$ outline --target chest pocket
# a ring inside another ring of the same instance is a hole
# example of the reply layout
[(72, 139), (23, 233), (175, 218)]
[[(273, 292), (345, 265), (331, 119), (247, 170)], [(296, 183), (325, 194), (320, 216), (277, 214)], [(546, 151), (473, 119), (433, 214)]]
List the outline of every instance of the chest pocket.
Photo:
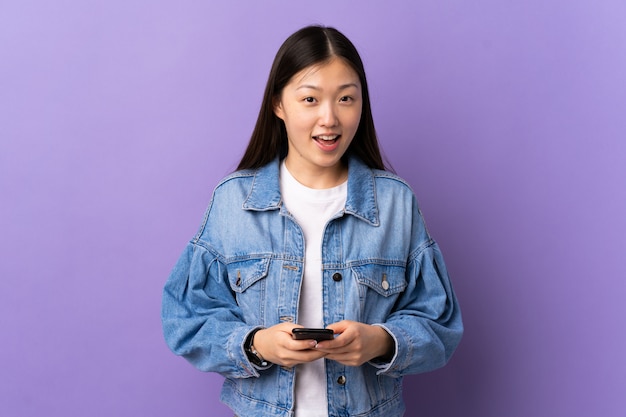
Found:
[(353, 267), (352, 269), (355, 279), (358, 295), (358, 299), (349, 304), (355, 305), (353, 316), (357, 321), (367, 323), (376, 323), (385, 322), (393, 310), (399, 297), (407, 287), (405, 275), (406, 269), (402, 266), (374, 264), (367, 264)]
[(231, 288), (235, 293), (242, 294), (256, 283), (267, 276), (270, 262), (270, 258), (255, 258), (229, 263), (227, 267), (228, 273), (228, 278)]
[(368, 264), (352, 267), (356, 280), (359, 284), (359, 295), (362, 300), (367, 297), (368, 289), (372, 290), (382, 297), (389, 297), (395, 295), (404, 291), (407, 286), (405, 275), (405, 267), (401, 266), (374, 264)]

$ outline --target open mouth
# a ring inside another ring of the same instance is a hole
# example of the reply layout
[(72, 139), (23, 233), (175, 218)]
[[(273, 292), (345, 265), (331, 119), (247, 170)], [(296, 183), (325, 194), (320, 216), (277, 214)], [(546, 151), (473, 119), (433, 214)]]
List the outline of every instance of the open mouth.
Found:
[(331, 145), (335, 143), (341, 136), (342, 135), (316, 135), (318, 136), (313, 136), (313, 139), (320, 143), (324, 145)]

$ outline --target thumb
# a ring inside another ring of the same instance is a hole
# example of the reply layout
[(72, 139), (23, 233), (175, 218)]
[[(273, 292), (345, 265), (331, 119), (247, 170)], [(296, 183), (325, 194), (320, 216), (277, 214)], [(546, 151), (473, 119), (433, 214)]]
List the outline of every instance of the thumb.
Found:
[(351, 321), (343, 320), (342, 321), (328, 325), (327, 327), (328, 329), (332, 329), (335, 334), (339, 334), (344, 332), (349, 326)]

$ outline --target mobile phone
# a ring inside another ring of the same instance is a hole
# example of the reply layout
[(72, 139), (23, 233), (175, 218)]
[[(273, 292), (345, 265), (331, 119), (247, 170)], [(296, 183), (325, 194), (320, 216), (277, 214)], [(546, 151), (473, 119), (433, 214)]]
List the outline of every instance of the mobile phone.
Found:
[(314, 328), (296, 328), (292, 329), (292, 339), (301, 340), (307, 340), (309, 339), (318, 341), (327, 340), (332, 340), (334, 337), (334, 333), (332, 329)]

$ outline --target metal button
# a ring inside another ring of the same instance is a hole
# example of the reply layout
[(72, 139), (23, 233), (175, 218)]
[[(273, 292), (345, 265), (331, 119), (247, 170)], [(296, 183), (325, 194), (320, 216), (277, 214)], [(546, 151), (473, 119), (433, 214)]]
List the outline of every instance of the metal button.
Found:
[(346, 380), (345, 376), (341, 375), (343, 376), (339, 376), (337, 380), (337, 383), (341, 385), (345, 385), (346, 381)]
[(387, 275), (383, 273), (381, 285), (382, 287), (385, 291), (389, 289), (390, 287), (389, 283), (387, 279)]
[(342, 275), (339, 273), (334, 273), (332, 277), (332, 279), (336, 282), (338, 282), (342, 280)]

